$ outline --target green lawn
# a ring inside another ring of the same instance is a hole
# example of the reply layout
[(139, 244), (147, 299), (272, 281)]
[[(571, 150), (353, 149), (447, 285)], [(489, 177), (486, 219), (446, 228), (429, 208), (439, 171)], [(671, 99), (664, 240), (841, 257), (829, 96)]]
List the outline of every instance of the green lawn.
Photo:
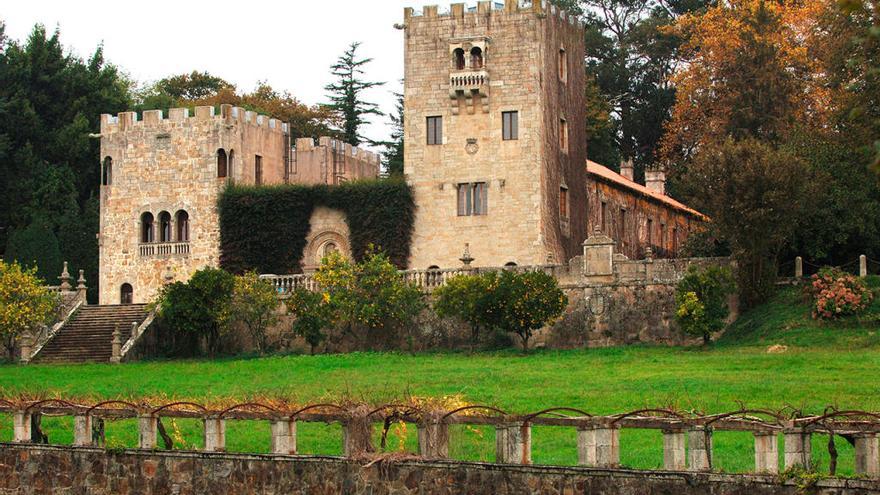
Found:
[[(210, 361), (143, 362), (116, 366), (104, 365), (0, 367), (3, 386), (8, 392), (42, 390), (69, 396), (165, 396), (198, 399), (208, 397), (248, 397), (284, 394), (301, 403), (344, 397), (383, 403), (404, 395), (433, 396), (460, 394), (468, 402), (494, 405), (510, 412), (525, 413), (555, 406), (577, 407), (599, 415), (655, 406), (718, 412), (738, 409), (740, 401), (751, 407), (778, 408), (793, 406), (815, 414), (830, 406), (880, 411), (880, 329), (851, 321), (830, 325), (812, 321), (795, 288), (781, 291), (771, 303), (747, 314), (716, 344), (709, 348), (634, 347), (567, 351), (542, 351), (523, 356), (514, 351), (471, 355), (454, 353), (411, 355), (394, 353), (361, 353), (345, 355), (296, 356)], [(535, 463), (576, 464), (575, 431), (565, 428), (535, 427), (533, 434), (533, 456)], [(662, 465), (661, 432), (624, 430), (621, 437), (621, 459), (626, 466), (654, 469)], [(745, 433), (716, 433), (716, 466), (723, 471), (750, 471), (753, 461), (752, 437)], [(495, 454), (493, 429), (456, 427), (451, 434), (452, 456), (459, 459), (492, 460)], [(230, 451), (267, 451), (269, 444), (268, 424), (261, 422), (228, 422), (227, 444)], [(341, 440), (338, 425), (304, 424), (299, 427), (299, 450), (306, 453), (339, 454)], [(130, 420), (107, 424), (108, 444), (136, 446), (136, 425)], [(72, 441), (71, 418), (45, 418), (52, 443), (64, 443)], [(201, 424), (187, 420), (170, 425), (191, 446), (200, 444)], [(852, 449), (839, 438), (840, 473), (852, 472)], [(827, 467), (827, 437), (815, 436), (813, 450), (820, 466)], [(395, 449), (399, 440), (409, 449), (416, 449), (414, 427), (392, 439)], [(1, 417), (0, 440), (10, 439), (10, 418)], [(766, 353), (768, 346), (778, 344), (789, 346), (784, 353)]]

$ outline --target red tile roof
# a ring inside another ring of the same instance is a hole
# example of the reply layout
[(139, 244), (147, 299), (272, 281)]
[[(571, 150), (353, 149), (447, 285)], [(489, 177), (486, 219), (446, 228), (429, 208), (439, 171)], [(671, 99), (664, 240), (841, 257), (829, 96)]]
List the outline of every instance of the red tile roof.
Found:
[(668, 196), (652, 191), (646, 187), (621, 175), (602, 165), (587, 159), (587, 173), (602, 179), (615, 185), (623, 187), (673, 208), (705, 220), (709, 219), (705, 215)]

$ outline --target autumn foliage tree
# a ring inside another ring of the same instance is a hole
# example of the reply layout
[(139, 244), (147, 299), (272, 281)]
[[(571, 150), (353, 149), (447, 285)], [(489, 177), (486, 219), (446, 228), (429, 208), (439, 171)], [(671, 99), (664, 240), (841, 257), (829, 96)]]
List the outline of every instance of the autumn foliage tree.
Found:
[(7, 357), (11, 362), (15, 357), (15, 350), (22, 336), (35, 330), (41, 325), (47, 324), (54, 315), (58, 302), (57, 297), (46, 289), (42, 280), (36, 276), (36, 267), (27, 269), (16, 263), (7, 263), (0, 259), (0, 339), (7, 353)]

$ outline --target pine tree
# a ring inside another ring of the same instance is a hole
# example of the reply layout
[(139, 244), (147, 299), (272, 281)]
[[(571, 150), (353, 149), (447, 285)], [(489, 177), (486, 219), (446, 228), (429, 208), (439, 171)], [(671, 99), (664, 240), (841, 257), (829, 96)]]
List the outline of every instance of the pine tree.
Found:
[(7, 247), (6, 258), (17, 262), (21, 265), (28, 268), (36, 267), (38, 276), (51, 284), (56, 280), (62, 269), (62, 257), (58, 240), (54, 233), (49, 220), (43, 216), (37, 216), (26, 228), (13, 231), (9, 238)]
[(355, 146), (363, 142), (371, 142), (359, 133), (361, 126), (367, 122), (365, 117), (369, 115), (383, 116), (376, 103), (371, 103), (363, 100), (363, 92), (371, 88), (381, 86), (385, 82), (374, 82), (364, 81), (361, 77), (364, 73), (363, 67), (370, 62), (371, 58), (359, 59), (357, 53), (360, 43), (354, 41), (331, 68), (332, 74), (337, 81), (324, 87), (331, 102), (326, 106), (338, 114), (342, 122), (341, 129), (344, 141)]
[(390, 117), (392, 127), (391, 140), (383, 144), (387, 150), (384, 154), (384, 166), (389, 176), (394, 177), (399, 177), (403, 176), (404, 170), (404, 106), (403, 95), (399, 93), (394, 93), (397, 99), (396, 110)]

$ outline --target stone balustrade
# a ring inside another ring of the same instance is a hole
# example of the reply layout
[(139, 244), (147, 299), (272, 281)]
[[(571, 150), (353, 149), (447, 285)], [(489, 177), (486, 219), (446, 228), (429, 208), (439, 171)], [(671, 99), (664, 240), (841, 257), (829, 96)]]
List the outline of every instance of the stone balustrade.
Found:
[(159, 257), (182, 256), (188, 256), (190, 252), (190, 242), (164, 242), (162, 243), (147, 243), (139, 244), (139, 253), (141, 257)]
[[(113, 401), (91, 405), (77, 404), (59, 399), (28, 402), (0, 399), (0, 414), (12, 414), (13, 443), (40, 443), (44, 433), (34, 429), (39, 415), (74, 416), (74, 446), (100, 446), (104, 444), (104, 420), (137, 418), (139, 449), (157, 449), (161, 421), (165, 418), (201, 419), (204, 427), (203, 452), (222, 452), (226, 450), (227, 421), (268, 421), (270, 435), (265, 439), (274, 455), (297, 454), (297, 423), (339, 423), (342, 432), (340, 440), (345, 457), (358, 457), (374, 451), (374, 428), (390, 419), (415, 425), (418, 432), (419, 455), (427, 459), (449, 459), (451, 426), (490, 427), (495, 430), (496, 464), (532, 464), (532, 426), (549, 426), (571, 430), (571, 451), (576, 451), (579, 465), (611, 469), (620, 467), (621, 452), (620, 431), (629, 429), (662, 431), (663, 468), (668, 471), (710, 472), (718, 470), (713, 461), (716, 444), (712, 435), (717, 431), (749, 432), (754, 436), (754, 472), (765, 474), (780, 473), (778, 445), (781, 436), (784, 447), (783, 466), (786, 470), (799, 464), (809, 470), (812, 465), (812, 435), (835, 434), (854, 438), (855, 474), (859, 477), (880, 477), (880, 423), (872, 413), (850, 411), (815, 417), (790, 419), (765, 411), (743, 411), (709, 416), (682, 415), (673, 411), (652, 409), (607, 416), (593, 416), (575, 409), (559, 408), (526, 415), (514, 415), (486, 406), (471, 406), (448, 412), (434, 410), (424, 411), (414, 406), (389, 404), (376, 408), (362, 404), (344, 407), (332, 404), (315, 404), (293, 410), (281, 410), (276, 406), (245, 402), (218, 411), (188, 401), (159, 406)], [(560, 412), (583, 415), (568, 416)]]

